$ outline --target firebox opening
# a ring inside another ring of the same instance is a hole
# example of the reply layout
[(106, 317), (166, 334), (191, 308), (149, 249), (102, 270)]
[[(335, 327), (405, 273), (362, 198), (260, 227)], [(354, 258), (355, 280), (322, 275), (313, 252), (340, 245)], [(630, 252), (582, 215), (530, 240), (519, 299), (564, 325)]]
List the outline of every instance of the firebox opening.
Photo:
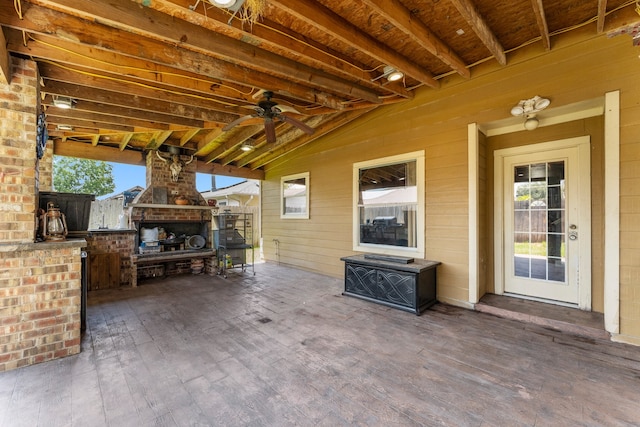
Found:
[[(210, 235), (210, 222), (200, 221), (167, 221), (157, 220), (155, 221), (140, 221), (135, 223), (137, 232), (135, 245), (138, 248), (143, 245), (142, 241), (146, 240), (145, 235), (157, 233), (158, 247), (158, 252), (162, 252), (192, 250), (208, 250), (212, 249)], [(193, 236), (201, 236), (204, 241), (204, 246), (200, 248), (194, 248), (190, 246), (189, 241), (193, 242), (195, 239), (188, 239)]]

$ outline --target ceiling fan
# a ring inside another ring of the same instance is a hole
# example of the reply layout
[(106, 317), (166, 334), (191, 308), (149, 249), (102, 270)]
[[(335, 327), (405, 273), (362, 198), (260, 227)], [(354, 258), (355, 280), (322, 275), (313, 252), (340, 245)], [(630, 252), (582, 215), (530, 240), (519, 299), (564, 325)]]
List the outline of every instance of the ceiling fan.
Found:
[(227, 131), (241, 123), (252, 118), (263, 118), (265, 127), (266, 141), (273, 144), (276, 140), (275, 125), (275, 119), (292, 125), (310, 135), (314, 133), (314, 129), (302, 122), (284, 114), (288, 112), (300, 114), (295, 108), (289, 106), (281, 105), (276, 102), (271, 100), (273, 96), (273, 92), (269, 91), (265, 91), (263, 100), (259, 101), (257, 105), (247, 107), (256, 110), (253, 114), (243, 116), (227, 124), (222, 130)]

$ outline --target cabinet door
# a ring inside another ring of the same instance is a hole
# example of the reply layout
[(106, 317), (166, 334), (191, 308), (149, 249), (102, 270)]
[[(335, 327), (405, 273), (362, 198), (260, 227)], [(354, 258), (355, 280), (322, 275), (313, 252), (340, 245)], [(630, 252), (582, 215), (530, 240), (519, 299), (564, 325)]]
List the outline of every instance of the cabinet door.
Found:
[(120, 257), (118, 253), (88, 253), (88, 290), (115, 288), (119, 287), (120, 283)]
[(377, 288), (377, 273), (376, 269), (369, 267), (352, 264), (346, 264), (345, 291), (358, 295), (378, 299), (379, 291)]
[(379, 269), (377, 279), (378, 283), (377, 287), (381, 294), (378, 298), (394, 304), (406, 307), (414, 308), (416, 304), (416, 275), (412, 273), (402, 272), (391, 270), (385, 270)]

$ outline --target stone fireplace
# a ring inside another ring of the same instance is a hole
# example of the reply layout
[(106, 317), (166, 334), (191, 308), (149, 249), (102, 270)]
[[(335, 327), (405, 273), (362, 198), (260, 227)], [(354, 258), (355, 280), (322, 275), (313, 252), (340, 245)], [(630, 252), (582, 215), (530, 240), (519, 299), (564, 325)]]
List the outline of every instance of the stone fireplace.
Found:
[[(130, 203), (128, 215), (131, 227), (136, 230), (131, 258), (132, 272), (131, 285), (136, 286), (139, 279), (165, 275), (195, 272), (199, 269), (209, 274), (215, 274), (216, 266), (211, 227), (213, 214), (217, 213), (217, 208), (209, 207), (196, 188), (196, 160), (188, 155), (181, 154), (178, 148), (172, 147), (172, 151), (163, 153), (154, 150), (147, 153), (146, 162), (146, 188)], [(149, 242), (148, 230), (158, 232), (158, 242)]]

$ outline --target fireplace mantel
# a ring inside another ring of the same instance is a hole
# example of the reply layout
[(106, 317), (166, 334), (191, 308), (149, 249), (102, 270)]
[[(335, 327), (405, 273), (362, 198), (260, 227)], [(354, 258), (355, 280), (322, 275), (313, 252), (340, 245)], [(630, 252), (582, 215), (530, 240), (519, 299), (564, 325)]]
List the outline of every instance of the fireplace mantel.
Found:
[(194, 205), (187, 205), (165, 204), (141, 203), (133, 203), (128, 205), (129, 207), (134, 208), (143, 208), (166, 209), (170, 209), (193, 210), (206, 210), (217, 211), (218, 207)]

